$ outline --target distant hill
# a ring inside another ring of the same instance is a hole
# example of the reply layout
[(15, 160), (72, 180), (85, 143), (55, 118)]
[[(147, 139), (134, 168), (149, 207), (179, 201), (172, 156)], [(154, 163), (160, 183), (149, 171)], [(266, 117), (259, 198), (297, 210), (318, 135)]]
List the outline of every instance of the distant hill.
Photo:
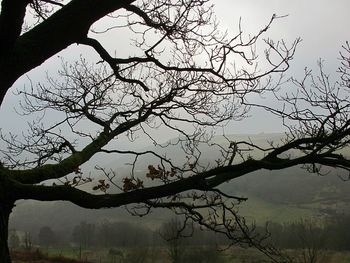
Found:
[[(283, 222), (297, 220), (301, 217), (310, 216), (318, 217), (334, 215), (341, 213), (350, 213), (350, 182), (341, 180), (338, 176), (345, 176), (339, 171), (334, 171), (326, 176), (315, 176), (298, 167), (272, 172), (264, 170), (246, 175), (231, 182), (223, 184), (221, 188), (228, 193), (244, 196), (250, 198), (240, 208), (241, 213), (258, 222), (271, 221)], [(156, 210), (150, 215), (141, 219), (129, 215), (124, 208), (116, 209), (87, 210), (66, 202), (49, 202), (19, 201), (11, 217), (11, 227), (21, 230), (37, 232), (43, 226), (48, 225), (57, 230), (67, 231), (84, 220), (95, 223), (105, 220), (116, 221), (129, 221), (140, 222), (154, 228), (170, 217), (172, 213), (162, 210)], [(279, 142), (284, 134), (261, 134), (252, 135), (230, 135), (226, 137), (230, 140), (239, 141), (248, 139), (261, 146), (268, 145), (268, 141)], [(129, 156), (123, 156), (108, 164), (106, 168), (116, 170), (119, 179), (129, 174), (129, 166), (124, 165), (134, 160)], [(184, 156), (178, 146), (170, 146), (166, 149), (159, 146), (150, 146), (140, 150), (153, 150), (160, 154), (166, 154), (171, 157), (173, 162), (181, 162)], [(148, 155), (137, 163), (136, 169), (139, 176), (145, 176), (149, 164), (157, 164), (156, 159)], [(201, 147), (203, 161), (215, 163), (215, 159), (220, 156), (219, 152), (207, 147)], [(228, 144), (227, 140), (219, 136), (214, 138), (213, 142), (222, 145)], [(87, 189), (92, 189), (90, 185)]]

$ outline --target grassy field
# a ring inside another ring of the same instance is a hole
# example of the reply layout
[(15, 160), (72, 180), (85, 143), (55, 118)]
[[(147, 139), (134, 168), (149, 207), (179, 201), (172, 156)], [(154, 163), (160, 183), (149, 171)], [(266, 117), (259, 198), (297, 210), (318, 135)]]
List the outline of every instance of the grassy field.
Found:
[(308, 205), (299, 206), (286, 204), (274, 204), (265, 201), (260, 198), (257, 198), (253, 196), (249, 196), (249, 199), (241, 205), (239, 210), (241, 215), (245, 216), (248, 219), (254, 220), (258, 225), (264, 224), (267, 222), (286, 223), (299, 221), (302, 218), (308, 218), (316, 216), (316, 207), (319, 205), (316, 203)]
[(47, 248), (44, 248), (42, 251), (46, 253), (50, 256), (63, 256), (73, 258), (78, 258), (80, 253), (79, 250), (79, 248), (73, 247), (51, 247)]
[(85, 260), (84, 261), (78, 260), (68, 256), (61, 255), (51, 256), (47, 254), (47, 253), (40, 249), (34, 249), (36, 250), (26, 251), (28, 250), (20, 251), (12, 251), (11, 254), (13, 262), (14, 263), (93, 263), (93, 262)]
[[(153, 250), (150, 248), (146, 249), (144, 248), (124, 250), (125, 253), (123, 257), (115, 256), (108, 254), (108, 250), (103, 249), (85, 250), (83, 255), (85, 255), (82, 259), (77, 259), (71, 252), (72, 248), (65, 247), (63, 248), (50, 248), (51, 255), (47, 255), (44, 248), (42, 253), (37, 251), (29, 252), (15, 252), (13, 255), (13, 263), (20, 263), (28, 262), (35, 263), (172, 263), (166, 252), (164, 247)], [(190, 250), (194, 251), (196, 250), (201, 253), (190, 253), (188, 257), (180, 261), (186, 263), (192, 262), (205, 263), (247, 263), (268, 262), (270, 261), (262, 261), (268, 259), (255, 249), (250, 249), (236, 248), (234, 247), (219, 253), (221, 254), (212, 261), (208, 261), (209, 259), (204, 250), (199, 250), (196, 248), (186, 248), (187, 252)], [(350, 263), (350, 253), (348, 252), (323, 251), (319, 255), (319, 261), (316, 263)], [(297, 250), (290, 250), (285, 252), (295, 259), (301, 256), (301, 252)], [(64, 253), (57, 257), (58, 252)], [(211, 254), (214, 252), (209, 249), (209, 253)]]

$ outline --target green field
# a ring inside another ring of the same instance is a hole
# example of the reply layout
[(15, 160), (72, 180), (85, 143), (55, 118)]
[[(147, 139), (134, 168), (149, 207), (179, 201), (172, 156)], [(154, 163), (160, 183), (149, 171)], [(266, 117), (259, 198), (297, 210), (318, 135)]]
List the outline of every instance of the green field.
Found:
[(296, 205), (284, 204), (279, 204), (267, 202), (259, 198), (253, 196), (249, 196), (247, 201), (242, 204), (239, 209), (240, 214), (244, 216), (248, 219), (253, 220), (258, 224), (263, 224), (267, 222), (288, 223), (297, 221), (303, 218), (308, 218), (316, 216), (316, 208), (318, 204), (313, 204), (300, 206)]

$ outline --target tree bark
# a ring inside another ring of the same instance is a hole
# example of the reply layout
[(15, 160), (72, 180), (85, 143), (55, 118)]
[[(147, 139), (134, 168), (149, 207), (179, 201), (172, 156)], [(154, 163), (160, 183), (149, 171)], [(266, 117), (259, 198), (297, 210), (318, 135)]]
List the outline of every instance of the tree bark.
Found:
[[(21, 1), (6, 1), (2, 0), (9, 6), (10, 12), (13, 8), (18, 13), (16, 17), (4, 12), (0, 12), (0, 36), (5, 33), (10, 34), (8, 39), (4, 36), (0, 44), (0, 106), (4, 97), (9, 89), (17, 79), (27, 72), (38, 66), (51, 57), (74, 43), (79, 43), (82, 38), (86, 38), (90, 27), (96, 21), (110, 13), (129, 5), (136, 0), (72, 0), (63, 7), (48, 18), (27, 32), (15, 38), (19, 33), (15, 32), (24, 16), (25, 7), (28, 2), (23, 0)], [(21, 6), (16, 2), (21, 2)]]
[(9, 217), (13, 207), (13, 203), (5, 203), (1, 202), (0, 205), (0, 263), (11, 263), (11, 261), (8, 244), (8, 229)]

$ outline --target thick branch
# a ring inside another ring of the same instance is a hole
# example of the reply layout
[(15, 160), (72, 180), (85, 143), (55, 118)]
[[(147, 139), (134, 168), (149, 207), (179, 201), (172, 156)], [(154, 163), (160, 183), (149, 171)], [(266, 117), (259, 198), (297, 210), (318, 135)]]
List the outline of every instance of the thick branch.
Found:
[(46, 180), (51, 179), (59, 178), (69, 174), (75, 171), (81, 165), (87, 161), (95, 154), (112, 139), (110, 135), (105, 133), (101, 133), (96, 139), (88, 145), (82, 150), (74, 153), (65, 159), (60, 162), (56, 164), (47, 164), (36, 168), (25, 170), (12, 170), (11, 172), (12, 178), (20, 182), (27, 184), (32, 184), (39, 183)]
[(158, 23), (154, 21), (149, 17), (147, 13), (146, 13), (136, 6), (134, 5), (128, 5), (130, 6), (126, 6), (125, 9), (136, 14), (141, 17), (148, 26), (158, 29), (162, 28), (163, 29), (164, 29), (170, 33), (170, 31), (171, 29), (167, 27), (164, 23)]
[(73, 172), (81, 165), (86, 162), (94, 155), (97, 153), (116, 136), (123, 133), (143, 121), (149, 116), (150, 112), (149, 112), (144, 115), (139, 118), (139, 119), (122, 124), (112, 131), (111, 132), (107, 131), (103, 132), (94, 140), (83, 149), (75, 152), (67, 158), (56, 164), (47, 164), (40, 167), (35, 168), (27, 170), (12, 170), (10, 173), (13, 179), (26, 184), (34, 184), (39, 183), (46, 180), (60, 178)]
[(141, 189), (134, 191), (117, 194), (94, 195), (70, 186), (55, 186), (33, 185), (14, 183), (15, 192), (17, 193), (16, 198), (21, 199), (32, 199), (45, 201), (66, 200), (85, 208), (96, 209), (108, 207), (118, 207), (124, 205), (143, 202), (146, 200), (164, 197), (188, 190), (197, 185), (198, 178), (191, 178), (181, 180), (174, 183), (160, 186)]
[(48, 3), (54, 5), (61, 6), (59, 7), (64, 7), (64, 4), (50, 0), (40, 0), (43, 2)]
[(248, 160), (240, 164), (232, 165), (223, 167), (219, 167), (167, 184), (153, 187), (138, 189), (133, 191), (116, 194), (95, 195), (69, 186), (57, 186), (27, 185), (14, 182), (14, 190), (17, 199), (32, 199), (46, 201), (63, 200), (70, 201), (80, 206), (87, 208), (117, 207), (128, 204), (144, 202), (147, 200), (170, 196), (190, 190), (196, 190), (207, 191), (223, 183), (260, 169), (279, 170), (302, 164), (312, 164), (316, 163), (333, 167), (337, 167), (350, 168), (350, 160), (331, 158), (320, 155), (318, 156), (305, 156), (293, 159), (274, 159), (273, 161), (259, 160)]
[(11, 0), (3, 0), (1, 3), (0, 26), (0, 36), (1, 40), (0, 45), (0, 51), (1, 55), (6, 52), (13, 47), (13, 45), (18, 37), (20, 36), (24, 19), (26, 8), (29, 2), (28, 0), (19, 0), (15, 1)]
[[(120, 1), (108, 0), (73, 0), (66, 5), (40, 24), (18, 38), (15, 43), (13, 51), (5, 50), (7, 56), (2, 57), (0, 64), (1, 96), (0, 99), (1, 102), (6, 92), (11, 86), (20, 76), (43, 63), (46, 60), (70, 45), (85, 37), (91, 25), (102, 17), (131, 3), (134, 0), (124, 0)], [(5, 2), (14, 2), (12, 1), (2, 1)]]

